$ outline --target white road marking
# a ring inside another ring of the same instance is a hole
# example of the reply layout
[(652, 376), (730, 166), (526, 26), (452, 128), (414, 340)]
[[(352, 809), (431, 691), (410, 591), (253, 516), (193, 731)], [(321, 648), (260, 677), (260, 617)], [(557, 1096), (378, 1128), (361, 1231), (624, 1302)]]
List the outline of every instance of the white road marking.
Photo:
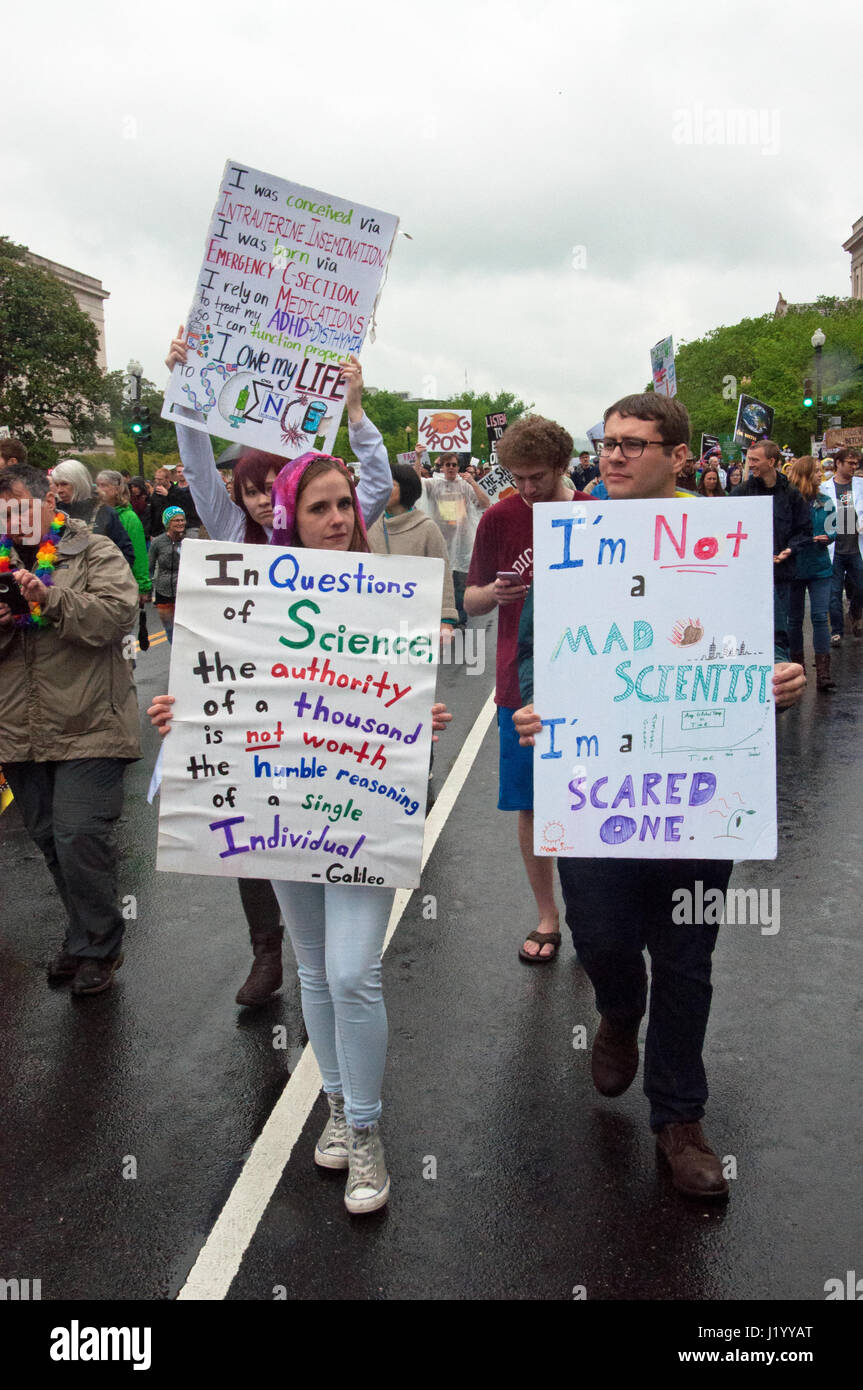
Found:
[[(321, 1089), (321, 1078), (311, 1047), (307, 1045), (251, 1152), (184, 1285), (177, 1300), (222, 1300), (228, 1291)], [(426, 822), (422, 863), (424, 869), (473, 765), (495, 711), (493, 692), (485, 703), (469, 733)], [(415, 890), (399, 889), (395, 895), (384, 944), (386, 949)]]

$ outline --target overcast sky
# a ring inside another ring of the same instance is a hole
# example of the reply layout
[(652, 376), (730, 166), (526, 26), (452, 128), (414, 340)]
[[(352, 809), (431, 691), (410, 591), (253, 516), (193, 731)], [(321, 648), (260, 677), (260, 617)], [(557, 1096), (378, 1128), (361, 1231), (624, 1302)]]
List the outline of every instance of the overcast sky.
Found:
[[(109, 369), (139, 356), (148, 377), (163, 385), (167, 342), (189, 309), (224, 161), (230, 159), (398, 215), (411, 240), (398, 235), (378, 316), (378, 340), (362, 350), (366, 384), (438, 397), (460, 390), (510, 389), (581, 437), (611, 401), (649, 379), (649, 346), (670, 332), (677, 342), (774, 307), (779, 289), (792, 302), (849, 292), (849, 256), (840, 248), (863, 209), (859, 151), (861, 14), (857, 0), (784, 0), (784, 4), (607, 0), (600, 6), (557, 0), (438, 0), (427, 6), (372, 0), (306, 5), (270, 0), (118, 4), (41, 0), (4, 18), (3, 214), (0, 231), (41, 255), (99, 278), (112, 295), (106, 306)], [(741, 145), (735, 111), (756, 113), (749, 138)]]

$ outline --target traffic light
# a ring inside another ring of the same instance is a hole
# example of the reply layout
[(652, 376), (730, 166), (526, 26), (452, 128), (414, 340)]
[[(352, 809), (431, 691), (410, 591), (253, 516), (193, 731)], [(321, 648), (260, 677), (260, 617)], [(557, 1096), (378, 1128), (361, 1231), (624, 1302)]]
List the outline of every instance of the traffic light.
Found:
[(136, 440), (140, 439), (143, 431), (142, 416), (142, 408), (139, 402), (135, 402), (133, 406), (132, 415), (132, 420), (130, 426), (130, 431)]
[(140, 430), (139, 437), (143, 443), (149, 443), (152, 437), (150, 419), (150, 409), (145, 406), (139, 406)]
[(803, 406), (807, 408), (813, 406), (813, 397), (812, 380), (808, 377), (804, 382)]

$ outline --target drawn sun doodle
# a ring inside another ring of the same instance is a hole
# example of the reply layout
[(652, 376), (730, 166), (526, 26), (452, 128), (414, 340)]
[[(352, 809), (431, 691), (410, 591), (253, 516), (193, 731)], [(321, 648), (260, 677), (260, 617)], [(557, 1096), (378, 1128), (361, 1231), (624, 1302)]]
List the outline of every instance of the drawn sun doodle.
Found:
[(560, 822), (552, 821), (545, 824), (543, 828), (543, 841), (542, 850), (546, 852), (560, 855), (573, 847), (564, 843), (565, 837), (565, 828)]
[(690, 646), (695, 645), (703, 639), (704, 631), (700, 619), (694, 619), (689, 618), (685, 623), (682, 619), (675, 623), (670, 640), (675, 646)]

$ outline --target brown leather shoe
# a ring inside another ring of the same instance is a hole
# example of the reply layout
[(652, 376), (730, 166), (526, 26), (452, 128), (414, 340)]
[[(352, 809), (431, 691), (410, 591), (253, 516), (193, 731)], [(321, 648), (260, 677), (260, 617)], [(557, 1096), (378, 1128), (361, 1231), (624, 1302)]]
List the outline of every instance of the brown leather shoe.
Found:
[(111, 987), (114, 975), (123, 963), (125, 957), (121, 953), (113, 958), (81, 958), (71, 986), (71, 993), (77, 997), (102, 993)]
[(263, 1004), (281, 988), (283, 979), (282, 964), (282, 934), (253, 934), (252, 939), (254, 958), (251, 970), (246, 980), (236, 995), (236, 1002), (241, 1005), (253, 1007)]
[(729, 1185), (722, 1173), (720, 1160), (707, 1143), (699, 1121), (668, 1124), (661, 1128), (656, 1135), (657, 1146), (670, 1165), (674, 1187), (686, 1195), (702, 1198), (720, 1198), (729, 1195)]
[(591, 1059), (591, 1069), (594, 1086), (603, 1096), (614, 1097), (623, 1094), (631, 1084), (637, 1072), (639, 1060), (638, 1033), (640, 1019), (626, 1024), (615, 1023), (602, 1016), (593, 1045)]

